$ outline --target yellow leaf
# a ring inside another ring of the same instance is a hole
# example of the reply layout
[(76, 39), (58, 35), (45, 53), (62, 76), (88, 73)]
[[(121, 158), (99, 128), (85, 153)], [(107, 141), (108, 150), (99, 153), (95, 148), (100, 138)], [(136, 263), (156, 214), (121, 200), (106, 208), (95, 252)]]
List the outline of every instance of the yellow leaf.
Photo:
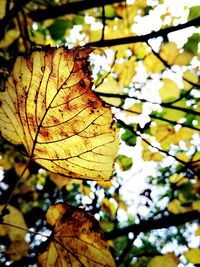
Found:
[(196, 210), (200, 212), (200, 200), (195, 200), (197, 201), (193, 201), (192, 203), (192, 207), (195, 211)]
[(6, 171), (7, 171), (12, 168), (12, 164), (11, 163), (9, 160), (10, 159), (2, 158), (0, 160), (0, 166)]
[(184, 52), (178, 55), (174, 62), (175, 65), (183, 66), (188, 65), (194, 56), (194, 54), (190, 52), (186, 51), (184, 51)]
[(0, 19), (2, 19), (5, 15), (6, 11), (6, 7), (7, 1), (5, 0), (1, 0), (0, 4), (1, 2), (0, 15)]
[(175, 183), (177, 185), (175, 186), (180, 186), (188, 182), (188, 178), (185, 177), (181, 174), (175, 174), (170, 177), (170, 181), (171, 183)]
[(152, 161), (150, 160), (154, 161), (159, 162), (165, 157), (158, 151), (159, 152), (153, 152), (150, 150), (150, 146), (146, 143), (143, 140), (142, 143), (143, 148), (142, 153), (142, 157), (144, 161)]
[(98, 183), (98, 185), (106, 189), (109, 189), (112, 185), (112, 181), (107, 181), (105, 182), (101, 181), (96, 182)]
[(72, 180), (73, 179), (67, 178), (58, 174), (52, 173), (50, 175), (50, 179), (55, 183), (57, 187), (61, 189), (63, 187), (69, 184)]
[(192, 72), (188, 70), (183, 73), (183, 78), (187, 79), (185, 80), (183, 80), (184, 89), (187, 90), (189, 90), (194, 86), (189, 83), (190, 82), (185, 81), (187, 80), (195, 84), (199, 83), (198, 82), (198, 76)]
[(200, 225), (198, 225), (196, 232), (196, 236), (200, 236)]
[(12, 29), (7, 31), (3, 40), (1, 40), (0, 44), (0, 48), (6, 48), (12, 44), (18, 37), (19, 39), (20, 33), (19, 31), (15, 29)]
[(177, 154), (176, 153), (176, 157), (180, 160), (185, 161), (183, 162), (188, 162), (190, 159), (185, 151), (184, 152)]
[(131, 107), (130, 106), (126, 112), (125, 111), (126, 116), (136, 116), (141, 114), (142, 112), (142, 103), (134, 103)]
[[(20, 162), (19, 163), (15, 163), (14, 166), (15, 171), (19, 178), (20, 177), (21, 177), (22, 172), (23, 174), (22, 178), (25, 179), (26, 179), (30, 176), (30, 172), (28, 168), (26, 168), (26, 164), (24, 164)], [(26, 169), (24, 173), (24, 171), (25, 167)]]
[(173, 200), (169, 202), (168, 206), (168, 210), (172, 213), (176, 214), (183, 213), (187, 211), (188, 211), (188, 209), (182, 206), (181, 207), (181, 203), (180, 200), (176, 199), (173, 199)]
[(138, 63), (132, 56), (131, 59), (128, 60), (122, 63), (116, 63), (113, 68), (113, 71), (117, 73), (119, 82), (123, 87), (129, 86), (133, 78), (136, 73), (136, 68), (138, 64)]
[(148, 51), (147, 46), (143, 43), (140, 42), (132, 44), (131, 49), (134, 55), (138, 57), (137, 58), (141, 59), (148, 55), (149, 52)]
[(194, 264), (200, 264), (200, 249), (196, 248), (190, 248), (188, 251), (184, 252), (184, 255), (187, 261)]
[(94, 49), (80, 47), (69, 50), (65, 47), (51, 48), (33, 52), (27, 57), (20, 56), (17, 58), (12, 71), (6, 83), (5, 92), (1, 93), (0, 108), (0, 129), (3, 136), (9, 141), (15, 144), (23, 144), (25, 147), (30, 158), (51, 172), (58, 173), (69, 177), (96, 180), (106, 180), (110, 179), (113, 169), (113, 162), (116, 156), (118, 148), (118, 139), (113, 122), (112, 114), (110, 108), (105, 106), (100, 99), (92, 90), (91, 72), (89, 69), (88, 54)]
[(163, 85), (159, 90), (160, 96), (163, 102), (168, 102), (176, 99), (179, 98), (180, 94), (180, 90), (177, 84), (173, 81), (167, 78), (166, 78), (162, 80), (163, 84)]
[(165, 124), (161, 124), (161, 125), (152, 126), (151, 128), (151, 132), (159, 143), (160, 143), (163, 149), (168, 149), (171, 144), (175, 143), (176, 140), (175, 131), (170, 125)]
[(80, 209), (69, 206), (68, 205), (59, 203), (49, 207), (46, 214), (46, 219), (53, 229), (53, 234), (51, 237), (49, 245), (43, 253), (39, 255), (38, 259), (39, 263), (42, 267), (52, 266), (59, 267), (78, 266), (98, 267), (103, 266), (114, 267), (115, 264), (109, 251), (107, 242), (103, 240), (99, 225), (97, 221), (92, 216)]
[(192, 129), (184, 127), (181, 127), (175, 134), (175, 139), (176, 139), (175, 143), (177, 143), (182, 140), (183, 140), (187, 141), (191, 139), (194, 133), (196, 133), (196, 131)]
[[(7, 223), (5, 224), (1, 224), (0, 227), (0, 236), (4, 236), (8, 235), (8, 236), (10, 240), (11, 241), (9, 245), (6, 249), (6, 253), (10, 258), (12, 260), (20, 260), (24, 255), (25, 257), (28, 253), (28, 244), (25, 240), (25, 236), (27, 232), (26, 229), (28, 229), (22, 214), (21, 211), (10, 205), (8, 205), (7, 209), (8, 209), (10, 213), (4, 216), (4, 221), (2, 222)], [(0, 211), (3, 209), (4, 205), (0, 205)], [(5, 225), (8, 224), (16, 226), (16, 227)], [(23, 229), (16, 228), (19, 227)]]
[[(122, 85), (117, 82), (116, 80), (112, 79), (113, 80), (109, 80), (105, 82), (104, 82), (98, 86), (95, 90), (96, 92), (109, 93), (115, 94), (119, 94), (123, 93), (123, 89)], [(115, 106), (119, 106), (121, 103), (121, 99), (119, 98), (106, 97), (102, 97), (103, 100), (107, 103)]]
[(146, 56), (143, 63), (149, 73), (159, 73), (163, 70), (164, 66), (162, 62), (154, 55), (152, 54), (150, 54)]
[[(20, 228), (26, 229), (24, 231), (17, 228), (6, 225), (1, 224), (0, 227), (0, 236), (3, 236), (8, 235), (11, 241), (20, 240), (24, 240), (26, 233), (27, 226), (24, 219), (22, 214), (19, 210), (12, 206), (8, 205), (8, 207), (7, 207), (10, 212), (10, 213), (4, 216), (4, 223), (6, 223), (14, 225), (17, 227), (22, 227)], [(4, 205), (0, 205), (0, 211), (3, 209)]]
[(168, 42), (168, 43), (162, 45), (161, 48), (160, 55), (162, 59), (166, 61), (169, 65), (173, 65), (174, 62), (179, 54), (179, 51), (177, 47), (176, 43), (172, 42)]
[(156, 256), (152, 259), (150, 261), (147, 266), (148, 267), (176, 267), (178, 265), (179, 261), (177, 257), (172, 253), (168, 253), (168, 254), (161, 256)]

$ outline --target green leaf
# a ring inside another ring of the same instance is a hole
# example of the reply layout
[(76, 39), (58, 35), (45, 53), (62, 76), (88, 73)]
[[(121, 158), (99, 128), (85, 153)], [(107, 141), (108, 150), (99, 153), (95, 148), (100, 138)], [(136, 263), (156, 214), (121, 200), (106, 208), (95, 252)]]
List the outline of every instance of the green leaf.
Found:
[(197, 55), (198, 49), (198, 45), (200, 41), (200, 34), (196, 33), (193, 34), (193, 35), (189, 37), (183, 48), (184, 48), (184, 50), (190, 51), (194, 53), (196, 55)]
[(124, 171), (125, 171), (129, 170), (132, 166), (133, 162), (132, 158), (130, 158), (124, 155), (118, 155), (116, 160), (119, 165), (121, 170)]
[(131, 146), (135, 146), (136, 144), (137, 136), (133, 134), (130, 130), (126, 129), (124, 133), (122, 134), (121, 139), (127, 144), (125, 145)]
[(51, 35), (54, 40), (58, 40), (63, 38), (65, 34), (66, 30), (71, 24), (71, 22), (67, 20), (61, 19), (56, 19), (54, 23), (49, 26), (48, 29)]
[(188, 16), (188, 20), (191, 20), (196, 18), (200, 16), (200, 6), (194, 6), (190, 8), (190, 11)]

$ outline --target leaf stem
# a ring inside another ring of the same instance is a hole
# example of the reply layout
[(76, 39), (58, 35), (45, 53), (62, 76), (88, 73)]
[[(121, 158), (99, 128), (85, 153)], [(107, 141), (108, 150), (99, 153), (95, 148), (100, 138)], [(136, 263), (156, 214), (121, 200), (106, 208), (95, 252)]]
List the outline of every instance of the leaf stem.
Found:
[(39, 235), (47, 238), (50, 236), (48, 235), (46, 235), (39, 232), (35, 232), (35, 231), (24, 228), (16, 225), (4, 222), (3, 222), (0, 224), (15, 228), (19, 229), (23, 231), (28, 232), (35, 235)]

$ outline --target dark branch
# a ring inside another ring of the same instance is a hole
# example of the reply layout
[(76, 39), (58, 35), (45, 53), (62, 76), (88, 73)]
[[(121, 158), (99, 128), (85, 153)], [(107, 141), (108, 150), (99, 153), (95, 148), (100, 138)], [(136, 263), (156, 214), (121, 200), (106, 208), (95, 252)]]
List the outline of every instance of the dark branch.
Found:
[(174, 214), (166, 215), (158, 219), (151, 218), (148, 220), (143, 220), (138, 224), (129, 225), (129, 226), (119, 229), (115, 229), (111, 232), (105, 233), (107, 239), (113, 239), (122, 236), (124, 236), (131, 232), (134, 233), (138, 234), (142, 232), (144, 233), (153, 230), (168, 228), (172, 226), (180, 226), (188, 222), (192, 222), (192, 221), (200, 219), (200, 213), (197, 211), (190, 211), (185, 213), (176, 215)]
[(7, 12), (6, 11), (6, 15), (0, 20), (1, 29), (0, 34), (0, 40), (4, 38), (5, 30), (6, 26), (10, 23), (13, 18), (17, 16), (17, 15), (30, 0), (23, 0), (25, 1), (20, 1), (15, 4), (13, 8)]
[(77, 14), (78, 12), (97, 7), (102, 7), (102, 5), (110, 5), (116, 3), (120, 3), (124, 1), (125, 0), (104, 0), (100, 1), (98, 0), (94, 0), (92, 1), (80, 1), (68, 3), (62, 5), (56, 6), (49, 6), (48, 8), (44, 9), (37, 9), (33, 11), (32, 11), (27, 15), (30, 17), (35, 21), (42, 21), (46, 19), (53, 18), (69, 14)]
[(98, 47), (113, 46), (125, 44), (140, 42), (146, 42), (150, 39), (159, 37), (160, 36), (165, 36), (169, 33), (172, 32), (186, 28), (193, 26), (199, 26), (200, 24), (200, 17), (197, 18), (192, 20), (191, 20), (183, 24), (180, 24), (176, 26), (174, 26), (159, 30), (159, 31), (149, 33), (149, 34), (139, 36), (135, 36), (120, 38), (106, 40), (102, 40), (89, 43), (86, 45)]
[(109, 97), (123, 99), (134, 99), (143, 102), (143, 103), (148, 102), (148, 103), (160, 105), (162, 107), (171, 108), (169, 109), (177, 110), (191, 114), (198, 116), (200, 116), (200, 112), (190, 109), (182, 107), (176, 106), (171, 105), (167, 103), (162, 103), (152, 102), (145, 99), (141, 99), (137, 97), (125, 95), (119, 94), (108, 93), (100, 92), (97, 91), (96, 94), (103, 97)]

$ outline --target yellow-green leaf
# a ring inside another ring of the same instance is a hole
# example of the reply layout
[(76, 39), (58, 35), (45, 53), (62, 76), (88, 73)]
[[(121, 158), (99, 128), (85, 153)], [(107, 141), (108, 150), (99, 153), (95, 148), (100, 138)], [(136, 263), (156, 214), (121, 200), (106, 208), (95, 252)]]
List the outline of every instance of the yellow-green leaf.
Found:
[(101, 266), (114, 267), (115, 265), (114, 261), (109, 251), (107, 242), (104, 240), (100, 231), (100, 227), (98, 223), (92, 216), (80, 209), (69, 206), (68, 205), (60, 203), (49, 207), (46, 214), (47, 223), (51, 225), (53, 229), (53, 233), (48, 246), (44, 252), (38, 256), (39, 264), (43, 267), (51, 267), (49, 266), (60, 267), (76, 266), (79, 267), (83, 266), (90, 267), (99, 267)]
[(167, 78), (166, 78), (162, 80), (163, 84), (163, 85), (160, 89), (159, 91), (160, 95), (161, 98), (163, 102), (171, 101), (176, 99), (179, 98), (180, 94), (180, 90), (177, 84), (173, 81)]
[(11, 73), (5, 85), (5, 92), (1, 93), (0, 106), (0, 129), (3, 137), (15, 144), (23, 144), (29, 157), (48, 170), (55, 173), (59, 173), (68, 177), (97, 180), (108, 180), (112, 176), (113, 164), (118, 148), (118, 139), (113, 122), (112, 114), (110, 108), (105, 106), (97, 95), (91, 90), (92, 84), (88, 58), (89, 53), (94, 50), (91, 48), (83, 48), (79, 47), (70, 50), (65, 47), (59, 48), (48, 48), (38, 51), (34, 51), (28, 57), (18, 56)]

